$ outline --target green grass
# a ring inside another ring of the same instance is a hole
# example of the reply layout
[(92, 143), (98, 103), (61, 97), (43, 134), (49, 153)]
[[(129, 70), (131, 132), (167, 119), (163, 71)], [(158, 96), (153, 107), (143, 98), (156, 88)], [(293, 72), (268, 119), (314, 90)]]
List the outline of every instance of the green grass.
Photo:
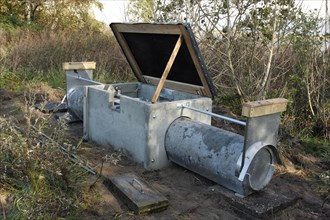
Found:
[(45, 82), (46, 83), (53, 88), (58, 88), (65, 89), (65, 75), (64, 71), (56, 70), (51, 70), (47, 72), (35, 72), (28, 69), (19, 69), (15, 72), (12, 72), (7, 69), (3, 68), (0, 74), (0, 88), (8, 89), (14, 91), (23, 91), (30, 87), (36, 85), (41, 82)]
[(305, 137), (303, 138), (302, 139), (304, 146), (305, 144), (306, 150), (305, 148), (306, 152), (307, 153), (311, 154), (323, 160), (330, 160), (330, 145), (329, 141), (326, 140), (321, 138), (311, 137)]
[(20, 78), (15, 74), (11, 72), (8, 70), (2, 70), (0, 73), (0, 88), (11, 89), (9, 90), (15, 91), (22, 90), (23, 85), (24, 85)]

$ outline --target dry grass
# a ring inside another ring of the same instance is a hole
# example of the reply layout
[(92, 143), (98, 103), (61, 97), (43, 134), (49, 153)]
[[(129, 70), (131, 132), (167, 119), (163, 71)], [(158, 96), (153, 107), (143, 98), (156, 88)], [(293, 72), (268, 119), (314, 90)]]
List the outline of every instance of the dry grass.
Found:
[(22, 69), (26, 72), (30, 72), (28, 78), (36, 77), (36, 75), (41, 75), (43, 79), (47, 79), (47, 75), (54, 71), (58, 74), (63, 74), (62, 67), (62, 62), (81, 61), (95, 61), (98, 67), (94, 73), (96, 78), (105, 81), (124, 81), (128, 80), (132, 77), (130, 69), (121, 53), (117, 43), (112, 35), (109, 31), (104, 32), (78, 31), (46, 31), (39, 32), (23, 29), (5, 33), (0, 32), (0, 42), (5, 42), (0, 50), (4, 51), (0, 57), (0, 66), (6, 67), (10, 72), (17, 73)]
[(24, 114), (24, 119), (20, 121), (17, 120), (18, 117), (0, 117), (0, 193), (1, 205), (0, 218), (11, 219), (51, 219), (65, 217), (74, 217), (79, 215), (79, 211), (88, 207), (90, 203), (87, 198), (91, 197), (86, 179), (88, 177), (87, 172), (73, 163), (69, 162), (67, 155), (60, 151), (58, 144), (42, 137), (38, 132), (31, 129), (31, 125), (35, 126), (42, 130), (47, 131), (50, 136), (59, 143), (63, 143), (66, 139), (66, 123), (62, 122), (55, 122), (49, 118), (35, 111), (29, 106), (33, 104), (34, 97), (31, 95), (26, 97), (26, 105), (22, 107), (22, 113), (17, 114)]

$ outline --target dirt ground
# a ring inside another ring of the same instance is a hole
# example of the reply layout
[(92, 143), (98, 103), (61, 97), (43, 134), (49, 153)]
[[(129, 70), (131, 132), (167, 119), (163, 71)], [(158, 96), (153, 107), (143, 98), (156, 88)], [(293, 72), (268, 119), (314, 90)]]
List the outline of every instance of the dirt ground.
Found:
[[(78, 151), (78, 155), (83, 159), (88, 161), (95, 170), (100, 171), (102, 166), (102, 177), (98, 179), (91, 189), (95, 192), (96, 198), (92, 207), (82, 213), (81, 219), (192, 219), (256, 219), (237, 205), (235, 201), (241, 201), (242, 199), (232, 197), (233, 193), (203, 177), (174, 164), (165, 169), (152, 171), (144, 170), (142, 164), (138, 164), (132, 161), (127, 153), (119, 150), (115, 150), (111, 147), (102, 147), (92, 142), (87, 142), (82, 145)], [(255, 206), (267, 205), (268, 201), (262, 199), (268, 191), (286, 197), (296, 197), (295, 201), (285, 207), (281, 207), (282, 211), (270, 213), (262, 218), (269, 219), (330, 219), (330, 200), (328, 195), (318, 195), (316, 188), (317, 181), (306, 177), (304, 169), (314, 169), (320, 173), (330, 169), (329, 164), (323, 163), (312, 157), (303, 153), (301, 143), (283, 134), (282, 141), (294, 148), (292, 155), (287, 155), (284, 159), (286, 167), (278, 166), (271, 182), (263, 191), (257, 193), (255, 197), (261, 198), (262, 204), (255, 204)], [(132, 172), (148, 183), (166, 197), (169, 201), (169, 207), (164, 211), (141, 216), (133, 214), (124, 203), (110, 192), (103, 183), (104, 177), (122, 174)], [(18, 113), (18, 108), (14, 101), (21, 100), (20, 96), (0, 90), (0, 115)], [(76, 122), (69, 125), (72, 144), (78, 143), (82, 136), (82, 122)], [(240, 133), (244, 131), (239, 127), (234, 127), (219, 121), (213, 121), (213, 125)], [(213, 111), (218, 113), (233, 116), (228, 109), (217, 105)], [(97, 179), (97, 175), (91, 175), (89, 181), (93, 183)]]

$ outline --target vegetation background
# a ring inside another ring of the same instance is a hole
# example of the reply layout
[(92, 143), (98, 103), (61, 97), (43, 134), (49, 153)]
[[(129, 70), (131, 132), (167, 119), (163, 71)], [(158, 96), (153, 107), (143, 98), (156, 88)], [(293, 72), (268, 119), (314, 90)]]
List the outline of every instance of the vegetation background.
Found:
[[(306, 146), (306, 151), (326, 161), (330, 161), (330, 62), (329, 33), (330, 25), (328, 3), (324, 9), (326, 17), (321, 19), (317, 11), (306, 13), (292, 0), (181, 0), (177, 1), (157, 0), (131, 0), (127, 12), (128, 21), (153, 22), (189, 22), (193, 29), (208, 68), (218, 92), (215, 103), (229, 106), (235, 113), (239, 114), (242, 102), (268, 98), (281, 97), (289, 99), (288, 110), (282, 115), (283, 131), (303, 141)], [(103, 7), (97, 0), (0, 0), (0, 89), (6, 89), (17, 93), (45, 85), (52, 87), (60, 94), (64, 94), (65, 78), (62, 69), (62, 63), (70, 61), (95, 61), (97, 65), (95, 76), (96, 80), (108, 83), (133, 80), (133, 75), (114, 38), (107, 26), (95, 20), (92, 15), (92, 7)], [(22, 171), (28, 180), (26, 185), (20, 186), (14, 184), (4, 177), (0, 178), (1, 193), (2, 189), (20, 194), (24, 191), (34, 192), (36, 183), (45, 176), (47, 186), (51, 186), (55, 180), (61, 181), (62, 175), (56, 175), (57, 169), (50, 174), (43, 168), (35, 175), (35, 166), (30, 166), (23, 170), (17, 169), (16, 176)], [(15, 158), (14, 148), (7, 149), (17, 140), (29, 143), (26, 149), (34, 148), (36, 143), (20, 136), (10, 142), (0, 142), (0, 174), (6, 170), (5, 164), (12, 165)], [(23, 212), (30, 209), (19, 209), (19, 203), (26, 200), (16, 200), (16, 211), (14, 216), (35, 218), (36, 213)], [(13, 129), (9, 119), (1, 117), (1, 133), (6, 134), (4, 129)], [(62, 213), (50, 211), (43, 216), (49, 217), (60, 216)], [(72, 213), (83, 206), (67, 206)], [(66, 182), (75, 185), (75, 175), (65, 177), (74, 180)], [(78, 191), (67, 191), (70, 198), (82, 188), (77, 187)], [(28, 149), (16, 155), (28, 154)], [(58, 197), (57, 203), (63, 203), (62, 197)], [(26, 202), (31, 206), (40, 204)], [(26, 107), (24, 114), (29, 113)], [(45, 126), (48, 120), (43, 119)], [(57, 191), (58, 195), (63, 192)]]

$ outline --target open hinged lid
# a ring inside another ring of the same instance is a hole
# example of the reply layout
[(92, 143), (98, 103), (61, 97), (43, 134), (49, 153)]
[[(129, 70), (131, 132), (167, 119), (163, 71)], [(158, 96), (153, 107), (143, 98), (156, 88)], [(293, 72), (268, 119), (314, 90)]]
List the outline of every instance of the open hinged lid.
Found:
[(110, 26), (126, 57), (135, 74), (139, 81), (155, 85), (162, 88), (163, 84), (167, 88), (173, 89), (209, 97), (214, 97), (216, 93), (194, 37), (189, 24), (175, 23), (112, 23)]

